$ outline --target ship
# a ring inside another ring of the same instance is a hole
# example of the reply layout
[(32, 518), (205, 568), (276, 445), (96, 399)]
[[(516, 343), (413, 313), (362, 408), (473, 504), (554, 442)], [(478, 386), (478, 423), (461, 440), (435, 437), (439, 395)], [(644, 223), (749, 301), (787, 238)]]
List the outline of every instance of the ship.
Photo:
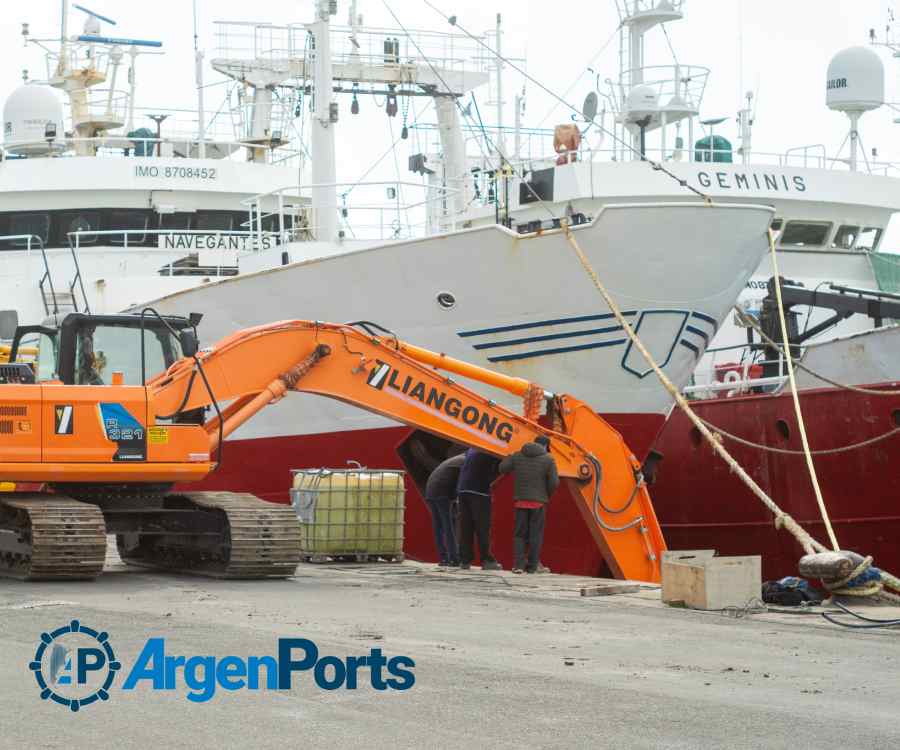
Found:
[[(314, 2), (312, 21), (301, 24), (219, 22), (211, 68), (240, 94), (228, 111), (234, 130), (225, 138), (204, 117), (203, 52), (196, 50), (198, 103), (190, 130), (165, 132), (164, 110), (150, 111), (158, 131), (137, 128), (133, 90), (120, 97), (113, 84), (126, 58), (133, 87), (136, 57), (159, 43), (107, 37), (96, 14), (88, 13), (83, 34), (69, 35), (66, 15), (46, 85), (66, 92), (72, 131), (47, 86), (29, 82), (6, 102), (7, 135), (0, 198), (8, 303), (38, 319), (73, 309), (203, 312), (202, 335), (208, 342), (239, 327), (290, 317), (373, 322), (401, 338), (580, 397), (618, 429), (639, 459), (648, 456), (672, 411), (671, 399), (602, 301), (565, 238), (568, 226), (625, 315), (677, 387), (710, 387), (722, 348), (733, 346), (732, 307), (766, 281), (769, 229), (774, 230), (787, 273), (811, 285), (817, 277), (868, 289), (877, 286), (871, 267), (892, 214), (900, 207), (900, 183), (883, 164), (859, 164), (807, 149), (768, 154), (750, 148), (753, 116), (749, 99), (738, 115), (740, 146), (735, 149), (700, 116), (709, 70), (700, 66), (645, 64), (645, 37), (684, 17), (683, 1), (619, 2), (620, 70), (617, 84), (591, 92), (562, 127), (543, 131), (522, 126), (520, 97), (516, 95), (514, 126), (503, 124), (503, 72), (516, 64), (502, 55), (500, 18), (494, 33), (436, 32), (365, 27), (352, 2), (346, 27), (333, 24), (334, 3)], [(299, 395), (228, 440), (223, 464), (208, 486), (245, 490), (279, 503), (287, 500), (291, 469), (343, 465), (349, 458), (374, 467), (395, 468), (409, 431), (378, 417), (362, 415), (338, 403), (315, 403)], [(337, 99), (350, 99), (350, 117), (366, 95), (383, 98), (388, 118), (403, 116), (403, 127), (423, 149), (409, 154), (407, 179), (338, 182), (336, 138), (344, 112)], [(562, 501), (554, 507), (545, 545), (545, 561), (555, 572), (601, 574), (603, 560), (572, 507)], [(705, 544), (691, 499), (661, 491), (678, 459), (663, 461), (657, 510), (664, 525), (688, 517), (691, 534), (675, 538), (678, 546)], [(406, 552), (414, 558), (433, 559), (429, 516), (412, 485), (406, 516)], [(497, 486), (494, 538), (500, 560), (511, 560), (511, 506), (508, 486)], [(409, 102), (422, 96), (432, 102), (436, 123), (406, 122)], [(481, 122), (478, 93), (489, 86), (498, 105), (494, 124)], [(844, 320), (830, 332), (844, 336), (857, 323)], [(93, 166), (90, 186), (81, 179), (86, 162)], [(506, 394), (494, 394), (498, 401), (520, 409)]]

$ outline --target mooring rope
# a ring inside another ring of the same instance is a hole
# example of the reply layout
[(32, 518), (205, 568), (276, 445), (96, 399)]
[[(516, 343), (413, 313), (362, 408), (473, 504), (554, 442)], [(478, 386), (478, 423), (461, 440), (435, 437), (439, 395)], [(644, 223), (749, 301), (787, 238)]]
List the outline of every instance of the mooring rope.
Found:
[[(575, 237), (568, 222), (563, 219), (562, 228), (568, 241), (585, 271), (632, 343), (640, 352), (666, 390), (718, 455), (773, 515), (776, 529), (784, 528), (794, 537), (807, 554), (827, 552), (827, 548), (815, 539), (794, 519), (779, 506), (745, 471), (722, 444), (721, 438), (717, 438), (693, 410), (687, 400), (667, 376), (647, 349), (606, 289)], [(839, 594), (853, 590), (853, 595), (858, 595), (861, 590), (865, 596), (877, 596), (900, 604), (900, 595), (885, 590), (886, 587), (900, 592), (900, 578), (878, 569), (878, 583), (874, 586), (867, 584), (868, 588), (850, 585), (855, 578), (866, 573), (871, 567), (871, 558), (865, 558), (870, 562), (858, 566), (849, 578), (831, 583), (832, 593)], [(774, 241), (770, 232), (770, 244)]]
[[(810, 478), (821, 516), (824, 522), (829, 539), (835, 552), (840, 549), (822, 494), (810, 449), (801, 407), (799, 399), (790, 347), (787, 346), (784, 353), (792, 399), (801, 439), (801, 445), (803, 449)], [(779, 272), (775, 239), (775, 233), (770, 227), (768, 234), (770, 252), (775, 284), (776, 297), (783, 342), (789, 340), (787, 325), (783, 304), (781, 289), (781, 280)]]
[[(805, 454), (803, 450), (780, 448), (751, 441), (731, 433), (703, 418), (699, 417), (710, 429), (728, 439), (748, 447), (772, 453), (796, 456)], [(900, 425), (883, 434), (860, 442), (832, 449), (816, 449), (809, 451), (813, 455), (833, 455), (848, 452), (872, 445), (887, 439), (900, 432)]]

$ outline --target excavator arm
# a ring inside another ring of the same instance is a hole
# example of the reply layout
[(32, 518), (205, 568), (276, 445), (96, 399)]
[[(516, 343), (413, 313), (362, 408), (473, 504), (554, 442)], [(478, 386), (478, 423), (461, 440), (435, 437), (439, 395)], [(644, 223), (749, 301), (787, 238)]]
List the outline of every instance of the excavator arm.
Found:
[[(155, 427), (178, 420), (178, 415), (214, 405), (216, 414), (201, 427), (208, 441), (209, 456), (194, 455), (195, 464), (214, 456), (224, 438), (291, 390), (327, 396), (449, 440), (501, 457), (510, 455), (541, 434), (549, 437), (551, 454), (614, 576), (638, 580), (658, 580), (665, 543), (640, 471), (640, 465), (617, 432), (585, 404), (572, 397), (552, 395), (522, 379), (509, 377), (401, 342), (391, 336), (381, 336), (349, 326), (307, 321), (285, 321), (238, 331), (193, 357), (180, 360), (147, 383), (148, 423)], [(523, 396), (528, 416), (520, 415), (466, 387), (440, 369)], [(537, 405), (546, 400), (552, 428), (537, 423)], [(168, 450), (188, 425), (173, 424), (167, 435)], [(211, 460), (205, 466), (210, 472), (215, 466)]]

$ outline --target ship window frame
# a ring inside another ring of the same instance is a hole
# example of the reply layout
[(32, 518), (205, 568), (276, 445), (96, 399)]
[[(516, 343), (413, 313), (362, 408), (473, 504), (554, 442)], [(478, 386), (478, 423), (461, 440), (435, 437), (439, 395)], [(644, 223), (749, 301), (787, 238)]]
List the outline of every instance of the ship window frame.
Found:
[[(40, 237), (45, 247), (49, 246), (52, 226), (52, 211), (27, 211), (12, 213), (9, 218), (9, 235), (26, 234), (31, 234)], [(42, 235), (36, 232), (22, 232), (14, 230), (14, 222), (24, 217), (43, 217), (46, 223), (45, 233)], [(30, 242), (26, 239), (8, 240), (11, 249), (27, 249)], [(36, 248), (36, 245), (32, 244), (32, 249)]]
[[(883, 227), (864, 226), (866, 227), (861, 228), (855, 244), (855, 249), (861, 252), (877, 252), (885, 231)], [(875, 232), (875, 238), (870, 247), (867, 247), (862, 244), (863, 235), (867, 232)]]
[[(831, 236), (831, 234), (834, 223), (829, 221), (803, 220), (798, 220), (786, 221), (780, 239), (780, 244), (785, 247), (797, 248), (801, 249), (818, 248), (825, 246)], [(814, 228), (823, 230), (820, 242), (790, 242), (791, 236), (790, 232), (792, 228), (796, 229), (801, 228)]]
[[(146, 231), (149, 227), (149, 216), (146, 210), (137, 208), (115, 208), (109, 210), (107, 214), (108, 221), (107, 225), (110, 231), (118, 230), (123, 232), (128, 231), (128, 232), (144, 230), (144, 234), (138, 235), (128, 235), (127, 242), (128, 246), (136, 246), (145, 244), (147, 240), (147, 236)], [(127, 227), (117, 226), (113, 219), (116, 214), (140, 216), (143, 220), (143, 227)], [(120, 246), (125, 246), (126, 235), (109, 234), (109, 245)]]
[[(51, 212), (53, 220), (56, 224), (56, 233), (60, 246), (65, 247), (69, 245), (69, 236), (70, 226), (76, 217), (91, 215), (96, 219), (88, 224), (92, 225), (88, 228), (100, 231), (102, 227), (102, 213), (100, 209), (65, 209)], [(99, 234), (83, 235), (79, 238), (78, 246), (95, 245), (99, 242)]]
[[(861, 225), (841, 224), (833, 236), (830, 243), (830, 249), (841, 251), (849, 251), (854, 248), (861, 234)], [(852, 241), (847, 245), (838, 245), (838, 240), (842, 233), (848, 234), (852, 232)]]
[[(234, 231), (235, 219), (234, 212), (230, 211), (221, 211), (211, 210), (209, 211), (197, 211), (195, 215), (195, 220), (194, 224), (197, 232), (207, 232), (211, 234), (219, 232), (230, 232)], [(201, 227), (201, 223), (205, 220), (212, 219), (222, 219), (227, 217), (229, 224), (228, 228), (218, 227)]]
[[(176, 212), (174, 213), (158, 213), (158, 229), (162, 231), (170, 231), (174, 232), (183, 231), (190, 231), (193, 227), (194, 212)], [(176, 219), (186, 224), (186, 226), (164, 226), (164, 221)]]

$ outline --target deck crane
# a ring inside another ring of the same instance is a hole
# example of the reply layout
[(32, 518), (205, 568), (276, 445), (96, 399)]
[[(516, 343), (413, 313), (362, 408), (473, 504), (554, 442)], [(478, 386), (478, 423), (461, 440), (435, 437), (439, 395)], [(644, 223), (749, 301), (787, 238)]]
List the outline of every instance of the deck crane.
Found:
[[(535, 385), (408, 344), (371, 325), (288, 320), (238, 331), (199, 351), (195, 328), (200, 316), (164, 318), (146, 310), (140, 315), (69, 314), (57, 328), (28, 328), (53, 342), (56, 363), (47, 368), (40, 351), (33, 365), (15, 362), (16, 339), (11, 363), (0, 365), (0, 482), (41, 484), (42, 491), (0, 493), (0, 573), (27, 579), (93, 578), (102, 570), (107, 533), (116, 533), (120, 554), (127, 563), (227, 577), (291, 576), (300, 556), (298, 524), (292, 510), (241, 493), (172, 491), (172, 487), (206, 479), (229, 452), (223, 441), (240, 426), (293, 391), (331, 397), (461, 445), (472, 446), (499, 457), (510, 454), (539, 435), (547, 435), (558, 468), (614, 576), (658, 581), (664, 541), (638, 463), (620, 435), (587, 405), (570, 396), (548, 394)], [(447, 372), (523, 396), (526, 415), (517, 414), (455, 381)], [(537, 421), (541, 404), (546, 404), (546, 427)], [(161, 370), (148, 379), (149, 367)]]

